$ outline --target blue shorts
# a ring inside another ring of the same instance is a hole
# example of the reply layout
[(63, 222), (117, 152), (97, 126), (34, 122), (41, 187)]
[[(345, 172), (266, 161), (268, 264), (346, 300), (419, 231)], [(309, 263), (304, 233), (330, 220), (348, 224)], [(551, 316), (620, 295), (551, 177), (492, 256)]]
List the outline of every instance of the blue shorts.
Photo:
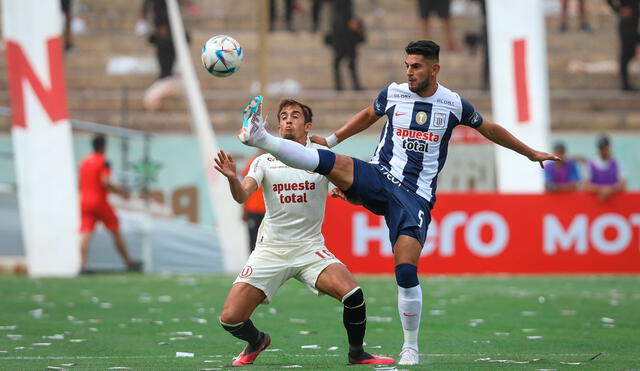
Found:
[(354, 178), (352, 186), (344, 192), (348, 197), (361, 203), (365, 208), (378, 215), (384, 215), (386, 223), (389, 229), (389, 236), (392, 246), (396, 243), (399, 235), (405, 235), (415, 238), (424, 246), (428, 226), (431, 220), (430, 210), (431, 206), (428, 201), (405, 187), (381, 165), (368, 163), (353, 157), (354, 167)]

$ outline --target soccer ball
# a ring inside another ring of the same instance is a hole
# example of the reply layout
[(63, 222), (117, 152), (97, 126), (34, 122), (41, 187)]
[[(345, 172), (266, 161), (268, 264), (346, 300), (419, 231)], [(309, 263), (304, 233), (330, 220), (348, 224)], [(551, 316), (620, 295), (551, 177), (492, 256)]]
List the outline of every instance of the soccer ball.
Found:
[(206, 42), (202, 49), (201, 59), (206, 70), (211, 74), (218, 77), (226, 77), (231, 75), (237, 71), (241, 64), (243, 57), (242, 49), (239, 43), (232, 37), (224, 35), (219, 35), (211, 38)]

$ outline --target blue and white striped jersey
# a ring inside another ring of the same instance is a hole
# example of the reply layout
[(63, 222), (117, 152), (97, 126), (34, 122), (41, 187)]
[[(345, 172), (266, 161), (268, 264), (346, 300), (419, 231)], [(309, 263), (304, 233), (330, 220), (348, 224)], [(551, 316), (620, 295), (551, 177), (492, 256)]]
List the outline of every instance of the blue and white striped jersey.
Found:
[(471, 104), (447, 88), (439, 84), (434, 95), (424, 98), (410, 91), (407, 83), (399, 84), (393, 83), (381, 91), (374, 103), (374, 110), (377, 115), (387, 115), (387, 121), (381, 132), (380, 141), (370, 162), (384, 167), (407, 188), (434, 204), (437, 178), (445, 163), (449, 142), (453, 129), (460, 124), (478, 128), (484, 120)]

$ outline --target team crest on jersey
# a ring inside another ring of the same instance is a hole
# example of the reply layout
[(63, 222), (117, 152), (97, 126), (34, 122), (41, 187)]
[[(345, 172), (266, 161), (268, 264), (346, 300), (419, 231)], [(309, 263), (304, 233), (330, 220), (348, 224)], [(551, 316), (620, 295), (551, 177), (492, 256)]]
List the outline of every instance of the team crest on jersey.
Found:
[(427, 113), (423, 111), (420, 111), (416, 114), (415, 119), (417, 124), (422, 125), (426, 123), (428, 118)]
[(250, 276), (253, 272), (253, 268), (250, 266), (246, 265), (243, 269), (239, 275), (242, 278), (246, 278)]
[(430, 126), (434, 128), (442, 128), (445, 126), (446, 118), (446, 114), (437, 112), (432, 114), (432, 121)]

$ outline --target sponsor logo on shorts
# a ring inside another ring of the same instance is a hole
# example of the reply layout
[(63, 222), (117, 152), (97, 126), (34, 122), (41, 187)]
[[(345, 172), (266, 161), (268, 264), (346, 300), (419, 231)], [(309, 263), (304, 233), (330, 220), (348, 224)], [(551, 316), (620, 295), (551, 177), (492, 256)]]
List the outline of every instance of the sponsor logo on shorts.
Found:
[(380, 168), (383, 175), (385, 175), (388, 180), (392, 182), (391, 183), (396, 185), (399, 186), (401, 185), (401, 182), (390, 173), (390, 171), (383, 167)]
[(250, 276), (253, 272), (253, 268), (250, 266), (246, 265), (242, 270), (239, 275), (240, 278), (246, 278)]

